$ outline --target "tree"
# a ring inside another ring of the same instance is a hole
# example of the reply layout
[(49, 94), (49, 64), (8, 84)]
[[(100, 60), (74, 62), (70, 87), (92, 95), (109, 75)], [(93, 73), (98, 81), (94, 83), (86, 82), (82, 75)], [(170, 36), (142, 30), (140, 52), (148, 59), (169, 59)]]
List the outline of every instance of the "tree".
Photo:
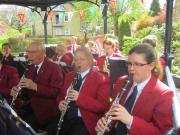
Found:
[[(29, 8), (27, 11), (27, 8), (14, 6), (12, 8), (8, 8), (1, 12), (4, 12), (0, 15), (2, 15), (4, 19), (3, 19), (6, 23), (7, 25), (8, 23), (8, 26), (14, 29), (19, 31), (21, 33), (23, 29), (27, 28), (31, 28), (32, 24), (31, 17), (29, 14), (30, 12)], [(18, 14), (21, 14), (19, 13), (24, 14), (24, 21), (20, 21)]]
[(98, 11), (100, 11), (98, 6), (95, 5), (91, 3), (87, 2), (76, 2), (72, 4), (74, 5), (77, 12), (79, 15), (79, 13), (82, 9), (84, 13), (84, 16), (80, 23), (82, 29), (86, 36), (87, 33), (91, 33), (93, 34), (96, 30), (96, 26), (102, 25), (102, 14)]
[(150, 14), (151, 16), (155, 16), (158, 15), (159, 11), (160, 13), (160, 7), (159, 0), (153, 0), (151, 4), (150, 10)]
[[(138, 19), (144, 14), (146, 14), (145, 10), (139, 2), (139, 0), (127, 0), (121, 5), (119, 4), (122, 4), (123, 0), (119, 0), (117, 3), (116, 7), (118, 7), (112, 15), (114, 24), (114, 30), (115, 36), (117, 36), (121, 45), (122, 46), (123, 46), (123, 42), (124, 36), (130, 36), (131, 34), (131, 25), (133, 21)], [(121, 7), (121, 12), (119, 8), (119, 7)]]

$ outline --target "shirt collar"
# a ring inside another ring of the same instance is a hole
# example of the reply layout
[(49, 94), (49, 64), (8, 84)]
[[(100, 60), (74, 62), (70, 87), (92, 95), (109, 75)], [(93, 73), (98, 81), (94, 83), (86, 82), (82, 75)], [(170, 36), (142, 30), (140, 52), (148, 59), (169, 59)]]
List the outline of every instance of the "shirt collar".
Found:
[(43, 60), (40, 64), (36, 64), (35, 67), (38, 66), (38, 69), (37, 71), (38, 73), (43, 63)]
[(89, 73), (90, 69), (91, 68), (88, 69), (85, 71), (81, 73), (80, 71), (80, 73), (82, 78), (83, 78)]
[(137, 84), (137, 88), (138, 92), (140, 92), (141, 94), (141, 92), (145, 86), (149, 81), (151, 77), (152, 76), (149, 77), (145, 80), (140, 83), (135, 82), (134, 81), (133, 86), (134, 88)]

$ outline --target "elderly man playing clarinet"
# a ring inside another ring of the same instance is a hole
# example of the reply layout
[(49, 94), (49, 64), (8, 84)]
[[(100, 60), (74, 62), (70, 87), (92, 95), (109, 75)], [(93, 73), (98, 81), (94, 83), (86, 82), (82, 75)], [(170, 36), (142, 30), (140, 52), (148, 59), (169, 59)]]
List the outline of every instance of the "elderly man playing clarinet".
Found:
[[(29, 104), (22, 108), (25, 112), (26, 113), (21, 114), (22, 119), (24, 120), (32, 126), (35, 130), (42, 129), (47, 131), (49, 135), (53, 135), (55, 134), (59, 115), (58, 107), (56, 103), (56, 99), (58, 94), (62, 89), (63, 81), (63, 74), (61, 68), (56, 64), (50, 61), (46, 58), (44, 45), (41, 42), (35, 41), (29, 45), (27, 49), (28, 59), (32, 64), (29, 69), (29, 70), (26, 74), (25, 78), (21, 80), (18, 86), (22, 88), (22, 96), (26, 96), (29, 100)], [(12, 88), (12, 97), (17, 91), (17, 87)]]
[[(107, 122), (103, 116), (98, 122), (95, 128), (99, 135), (105, 130), (107, 131), (106, 135), (162, 135), (168, 130), (172, 127), (172, 105), (173, 93), (171, 89), (160, 81), (158, 78), (159, 73), (157, 71), (157, 63), (158, 59), (155, 51), (152, 47), (148, 45), (142, 44), (143, 45), (138, 45), (132, 48), (129, 52), (127, 64), (129, 73), (132, 77), (132, 83), (126, 91), (118, 103), (112, 104), (110, 111), (109, 109), (110, 120), (112, 121), (110, 125), (106, 126)], [(115, 93), (123, 91), (124, 84), (127, 77), (122, 76), (117, 80), (115, 88)]]

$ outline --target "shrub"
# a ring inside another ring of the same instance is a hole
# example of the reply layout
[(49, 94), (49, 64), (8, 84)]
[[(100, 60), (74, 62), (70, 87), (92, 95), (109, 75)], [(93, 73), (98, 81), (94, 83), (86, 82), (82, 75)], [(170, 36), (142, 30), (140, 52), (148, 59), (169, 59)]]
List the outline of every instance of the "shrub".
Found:
[(10, 43), (12, 47), (12, 51), (16, 53), (17, 52), (25, 52), (28, 44), (29, 44), (29, 41), (25, 39), (20, 39), (17, 37), (12, 37), (10, 38), (9, 38), (8, 42)]
[(144, 16), (144, 17), (137, 21), (134, 25), (135, 32), (136, 31), (138, 31), (149, 26), (153, 26), (154, 21), (153, 17), (149, 16)]
[(140, 43), (141, 41), (141, 39), (133, 37), (129, 37), (125, 36), (124, 39), (124, 45), (122, 47), (122, 53), (123, 55), (127, 55), (130, 49), (134, 46)]

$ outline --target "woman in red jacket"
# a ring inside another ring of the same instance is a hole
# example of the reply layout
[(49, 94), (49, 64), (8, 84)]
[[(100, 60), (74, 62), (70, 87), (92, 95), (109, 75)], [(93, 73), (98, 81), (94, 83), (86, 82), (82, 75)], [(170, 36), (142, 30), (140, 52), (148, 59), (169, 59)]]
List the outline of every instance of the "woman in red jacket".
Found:
[[(82, 48), (77, 49), (75, 53), (75, 57), (74, 59), (76, 68), (78, 72), (73, 71), (69, 73), (65, 76), (64, 87), (63, 91), (60, 91), (58, 102), (60, 111), (64, 110), (68, 100), (69, 101), (70, 101), (69, 105), (70, 107), (67, 112), (64, 118), (64, 120), (60, 133), (60, 135), (96, 135), (95, 128), (96, 124), (98, 120), (102, 115), (102, 114), (106, 112), (109, 106), (109, 98), (110, 82), (108, 78), (96, 70), (93, 70), (93, 57), (92, 55), (87, 48), (82, 47)], [(65, 96), (66, 95), (67, 95), (66, 100), (64, 100)]]
[[(143, 44), (133, 47), (130, 51), (128, 57), (128, 62), (127, 62), (129, 74), (133, 75), (132, 76), (132, 83), (125, 93), (120, 101), (120, 104), (113, 104), (111, 109), (109, 113), (110, 113), (110, 119), (114, 121), (114, 125), (110, 131), (108, 135), (128, 135), (126, 134), (133, 135), (161, 135), (163, 134), (172, 127), (172, 107), (171, 109), (172, 104), (173, 94), (172, 90), (158, 79), (157, 66), (157, 55), (153, 47), (148, 45)], [(115, 88), (116, 93), (121, 92), (125, 82), (126, 77), (120, 77), (117, 81)], [(98, 122), (96, 128), (96, 132), (102, 132), (105, 128), (106, 121), (103, 116)]]

